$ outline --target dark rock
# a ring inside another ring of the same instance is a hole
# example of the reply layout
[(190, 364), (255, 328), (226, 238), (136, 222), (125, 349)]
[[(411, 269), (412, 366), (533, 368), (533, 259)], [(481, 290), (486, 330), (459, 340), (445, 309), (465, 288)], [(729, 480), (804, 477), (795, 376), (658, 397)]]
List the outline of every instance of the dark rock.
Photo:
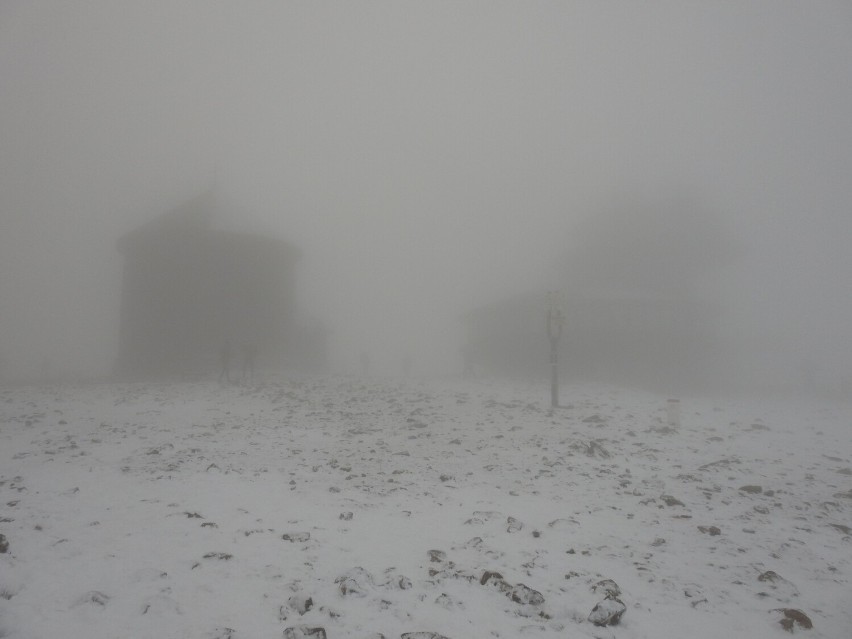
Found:
[(351, 569), (336, 579), (334, 583), (338, 584), (338, 588), (342, 595), (349, 596), (364, 597), (369, 593), (374, 584), (372, 575), (362, 567), (356, 567)]
[(763, 492), (762, 487), (757, 485), (746, 485), (739, 488), (739, 491), (744, 492), (750, 494), (759, 494)]
[(233, 556), (232, 554), (220, 552), (208, 552), (202, 558), (209, 559), (230, 560)]
[(607, 598), (595, 605), (588, 618), (590, 622), (597, 626), (606, 626), (617, 625), (626, 610), (625, 604), (618, 599), (614, 598)]
[(797, 626), (804, 629), (811, 629), (813, 626), (812, 622), (808, 616), (802, 611), (797, 609), (784, 608), (774, 610), (774, 612), (781, 612), (785, 616), (779, 622), (782, 627), (789, 632), (794, 632), (794, 627)]
[(715, 526), (698, 526), (699, 531), (703, 533), (708, 534), (712, 536), (717, 536), (721, 534), (721, 530)]
[(0, 554), (7, 553), (9, 548), (9, 543), (4, 534), (0, 534)]
[(660, 500), (664, 502), (666, 506), (672, 507), (677, 506), (684, 506), (684, 503), (679, 500), (671, 495), (661, 495)]
[(429, 550), (428, 553), (431, 562), (439, 563), (447, 561), (447, 556), (445, 551), (439, 550)]
[(292, 543), (302, 543), (306, 542), (310, 540), (310, 532), (293, 532), (291, 533), (286, 533), (282, 535), (282, 539), (286, 541), (290, 541)]
[(340, 513), (339, 518), (341, 520), (347, 521), (351, 521), (352, 520), (354, 515), (352, 511), (348, 511), (346, 512)]
[(401, 639), (449, 639), (446, 637), (438, 633), (434, 632), (418, 631), (420, 632), (410, 632), (401, 634)]
[(769, 570), (764, 572), (758, 576), (758, 581), (765, 582), (769, 582), (773, 583), (784, 580), (778, 574), (773, 571)]
[(288, 600), (287, 605), (291, 610), (296, 612), (301, 616), (312, 609), (314, 605), (312, 598), (308, 596), (299, 594), (291, 596)]
[(512, 533), (517, 532), (523, 529), (524, 525), (523, 523), (515, 518), (511, 516), (507, 518), (507, 532)]
[(89, 591), (82, 596), (76, 601), (77, 605), (86, 604), (95, 604), (101, 606), (106, 606), (111, 597), (99, 591)]
[(285, 629), (283, 634), (285, 639), (326, 639), (326, 630), (322, 627), (312, 627), (304, 625), (299, 626), (289, 627)]
[(512, 590), (510, 594), (510, 597), (513, 601), (522, 605), (527, 605), (538, 606), (543, 604), (545, 600), (544, 596), (539, 592), (519, 582)]
[(615, 581), (611, 579), (604, 579), (592, 585), (591, 589), (594, 593), (601, 594), (608, 598), (618, 598), (622, 593), (621, 589)]
[(486, 585), (489, 581), (494, 580), (502, 580), (503, 578), (501, 574), (497, 572), (489, 571), (485, 571), (482, 576), (480, 580), (480, 585)]

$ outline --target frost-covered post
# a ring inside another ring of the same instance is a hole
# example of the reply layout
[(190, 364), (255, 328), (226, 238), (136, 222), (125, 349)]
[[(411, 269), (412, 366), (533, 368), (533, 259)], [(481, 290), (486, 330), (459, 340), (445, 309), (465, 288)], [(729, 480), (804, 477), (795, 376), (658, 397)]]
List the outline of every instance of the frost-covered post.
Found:
[(561, 337), (564, 317), (560, 307), (557, 293), (549, 291), (548, 296), (547, 327), (547, 333), (550, 344), (551, 384), (551, 404), (552, 408), (557, 408), (559, 404), (558, 389), (558, 344)]

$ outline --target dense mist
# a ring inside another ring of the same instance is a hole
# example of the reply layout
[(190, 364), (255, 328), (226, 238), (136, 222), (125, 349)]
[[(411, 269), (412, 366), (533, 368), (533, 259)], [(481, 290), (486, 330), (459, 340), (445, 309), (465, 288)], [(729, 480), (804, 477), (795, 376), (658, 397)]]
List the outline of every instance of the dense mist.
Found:
[[(564, 370), (570, 372), (572, 352), (595, 375), (620, 381), (621, 364), (595, 365), (593, 343), (614, 343), (606, 332), (586, 341), (576, 327), (593, 324), (591, 308), (617, 314), (626, 298), (654, 329), (658, 310), (665, 307), (671, 346), (708, 340), (688, 358), (718, 385), (844, 392), (852, 379), (852, 260), (847, 245), (852, 235), (852, 7), (845, 2), (756, 0), (747, 3), (455, 2), (85, 2), (63, 3), (8, 0), (0, 6), (0, 369), (5, 380), (109, 375), (119, 355), (124, 268), (118, 239), (206, 193), (216, 201), (215, 228), (284, 241), (300, 253), (292, 269), (294, 326), (322, 326), (327, 338), (327, 370), (340, 374), (362, 371), (362, 353), (369, 356), (371, 374), (462, 375), (471, 314), (518, 298), (541, 317), (541, 349), (545, 351), (546, 291), (559, 291), (566, 314)], [(655, 338), (641, 332), (629, 383), (644, 369), (656, 379)]]

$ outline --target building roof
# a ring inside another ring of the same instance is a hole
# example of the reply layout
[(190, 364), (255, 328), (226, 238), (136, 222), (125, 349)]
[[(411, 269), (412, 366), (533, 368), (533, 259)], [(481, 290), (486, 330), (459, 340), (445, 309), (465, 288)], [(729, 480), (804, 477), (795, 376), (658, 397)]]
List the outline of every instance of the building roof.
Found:
[(301, 254), (298, 248), (282, 239), (273, 236), (252, 234), (218, 228), (222, 221), (233, 218), (233, 213), (225, 210), (213, 189), (208, 189), (177, 207), (150, 220), (120, 237), (116, 243), (118, 251), (125, 255), (168, 242), (192, 241), (204, 238), (228, 239), (244, 245), (264, 246), (288, 253), (294, 260), (299, 258)]

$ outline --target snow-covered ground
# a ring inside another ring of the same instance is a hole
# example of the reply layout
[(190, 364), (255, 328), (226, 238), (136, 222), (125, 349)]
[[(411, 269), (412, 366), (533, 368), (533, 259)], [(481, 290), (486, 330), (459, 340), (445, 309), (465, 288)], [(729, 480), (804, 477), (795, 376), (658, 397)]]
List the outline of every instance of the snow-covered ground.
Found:
[[(208, 383), (19, 387), (0, 390), (0, 535), (0, 637), (66, 639), (183, 637), (248, 639), (306, 635), (306, 628), (324, 628), (327, 638), (399, 637), (405, 633), (437, 633), (451, 639), (535, 637), (713, 638), (784, 637), (782, 608), (800, 610), (814, 623), (808, 631), (789, 618), (797, 635), (835, 638), (852, 637), (852, 406), (801, 401), (716, 400), (682, 397), (682, 425), (674, 431), (664, 427), (666, 397), (636, 391), (588, 386), (562, 388), (565, 408), (550, 412), (547, 387), (493, 382), (394, 382), (331, 378), (270, 381), (246, 387)], [(627, 607), (618, 625), (597, 626), (588, 619), (594, 607), (619, 609), (618, 599)]]

